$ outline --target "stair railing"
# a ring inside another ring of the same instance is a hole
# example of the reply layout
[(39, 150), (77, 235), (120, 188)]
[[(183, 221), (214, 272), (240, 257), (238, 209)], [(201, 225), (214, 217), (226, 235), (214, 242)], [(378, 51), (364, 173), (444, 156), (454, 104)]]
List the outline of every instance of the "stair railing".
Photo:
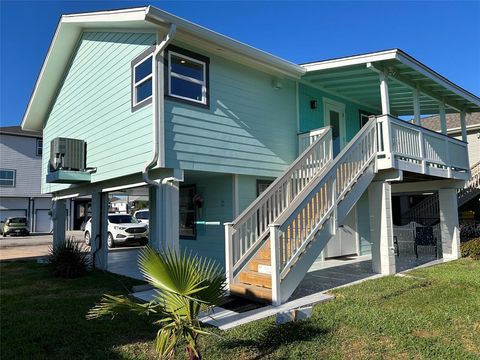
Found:
[(366, 169), (376, 158), (377, 149), (376, 128), (376, 119), (372, 118), (357, 134), (333, 161), (306, 187), (301, 196), (297, 197), (283, 214), (270, 227), (271, 254), (272, 260), (272, 302), (276, 303), (279, 299), (280, 282), (286, 275), (327, 220), (336, 212), (337, 204), (342, 200)]
[(240, 269), (244, 263), (258, 248), (269, 232), (269, 225), (280, 215), (311, 181), (314, 177), (318, 175), (332, 159), (332, 136), (330, 127), (326, 127), (324, 132), (316, 138), (313, 142), (291, 165), (283, 174), (279, 177), (246, 209), (232, 222), (225, 224), (226, 254), (226, 265), (227, 281), (231, 282), (236, 271)]

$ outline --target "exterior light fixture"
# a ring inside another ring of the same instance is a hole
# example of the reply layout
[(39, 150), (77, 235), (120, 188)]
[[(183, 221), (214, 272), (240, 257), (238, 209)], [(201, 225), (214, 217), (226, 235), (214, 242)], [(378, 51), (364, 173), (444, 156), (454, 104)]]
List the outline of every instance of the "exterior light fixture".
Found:
[(310, 100), (310, 108), (313, 109), (317, 109), (318, 104), (317, 100)]

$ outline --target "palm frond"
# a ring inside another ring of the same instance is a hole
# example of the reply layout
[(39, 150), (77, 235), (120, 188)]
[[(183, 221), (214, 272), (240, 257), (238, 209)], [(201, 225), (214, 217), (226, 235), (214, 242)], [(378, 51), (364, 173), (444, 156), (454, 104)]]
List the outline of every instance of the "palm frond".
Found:
[(102, 298), (95, 306), (90, 309), (86, 316), (87, 320), (95, 319), (108, 316), (113, 318), (120, 313), (127, 312), (134, 312), (140, 315), (147, 315), (154, 314), (163, 316), (165, 313), (163, 306), (157, 302), (153, 301), (146, 303), (138, 303), (127, 297), (123, 296), (114, 296), (105, 294)]

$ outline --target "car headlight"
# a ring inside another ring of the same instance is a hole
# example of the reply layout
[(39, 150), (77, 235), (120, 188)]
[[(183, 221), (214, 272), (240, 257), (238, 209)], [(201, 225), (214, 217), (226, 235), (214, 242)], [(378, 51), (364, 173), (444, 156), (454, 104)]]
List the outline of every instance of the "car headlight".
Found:
[(125, 230), (126, 228), (127, 227), (119, 226), (114, 226), (114, 229), (117, 230)]

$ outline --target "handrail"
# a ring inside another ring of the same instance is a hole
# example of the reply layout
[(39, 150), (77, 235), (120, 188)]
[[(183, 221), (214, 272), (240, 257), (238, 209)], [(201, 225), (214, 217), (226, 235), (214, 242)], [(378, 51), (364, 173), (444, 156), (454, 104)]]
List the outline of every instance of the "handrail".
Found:
[(279, 266), (271, 271), (279, 271), (279, 279), (283, 278), (313, 238), (318, 230), (336, 209), (337, 204), (342, 201), (346, 194), (366, 169), (375, 160), (377, 152), (376, 135), (376, 119), (372, 118), (357, 134), (340, 153), (305, 189), (302, 196), (297, 197), (283, 214), (271, 226), (276, 228), (277, 239), (271, 239), (271, 246), (279, 248), (279, 258), (271, 261)]
[(241, 266), (244, 260), (253, 253), (259, 243), (267, 236), (270, 224), (288, 207), (291, 202), (326, 165), (332, 158), (332, 151), (331, 128), (328, 127), (292, 164), (282, 175), (278, 178), (246, 209), (231, 223), (226, 223), (226, 242), (227, 270), (233, 272)]

